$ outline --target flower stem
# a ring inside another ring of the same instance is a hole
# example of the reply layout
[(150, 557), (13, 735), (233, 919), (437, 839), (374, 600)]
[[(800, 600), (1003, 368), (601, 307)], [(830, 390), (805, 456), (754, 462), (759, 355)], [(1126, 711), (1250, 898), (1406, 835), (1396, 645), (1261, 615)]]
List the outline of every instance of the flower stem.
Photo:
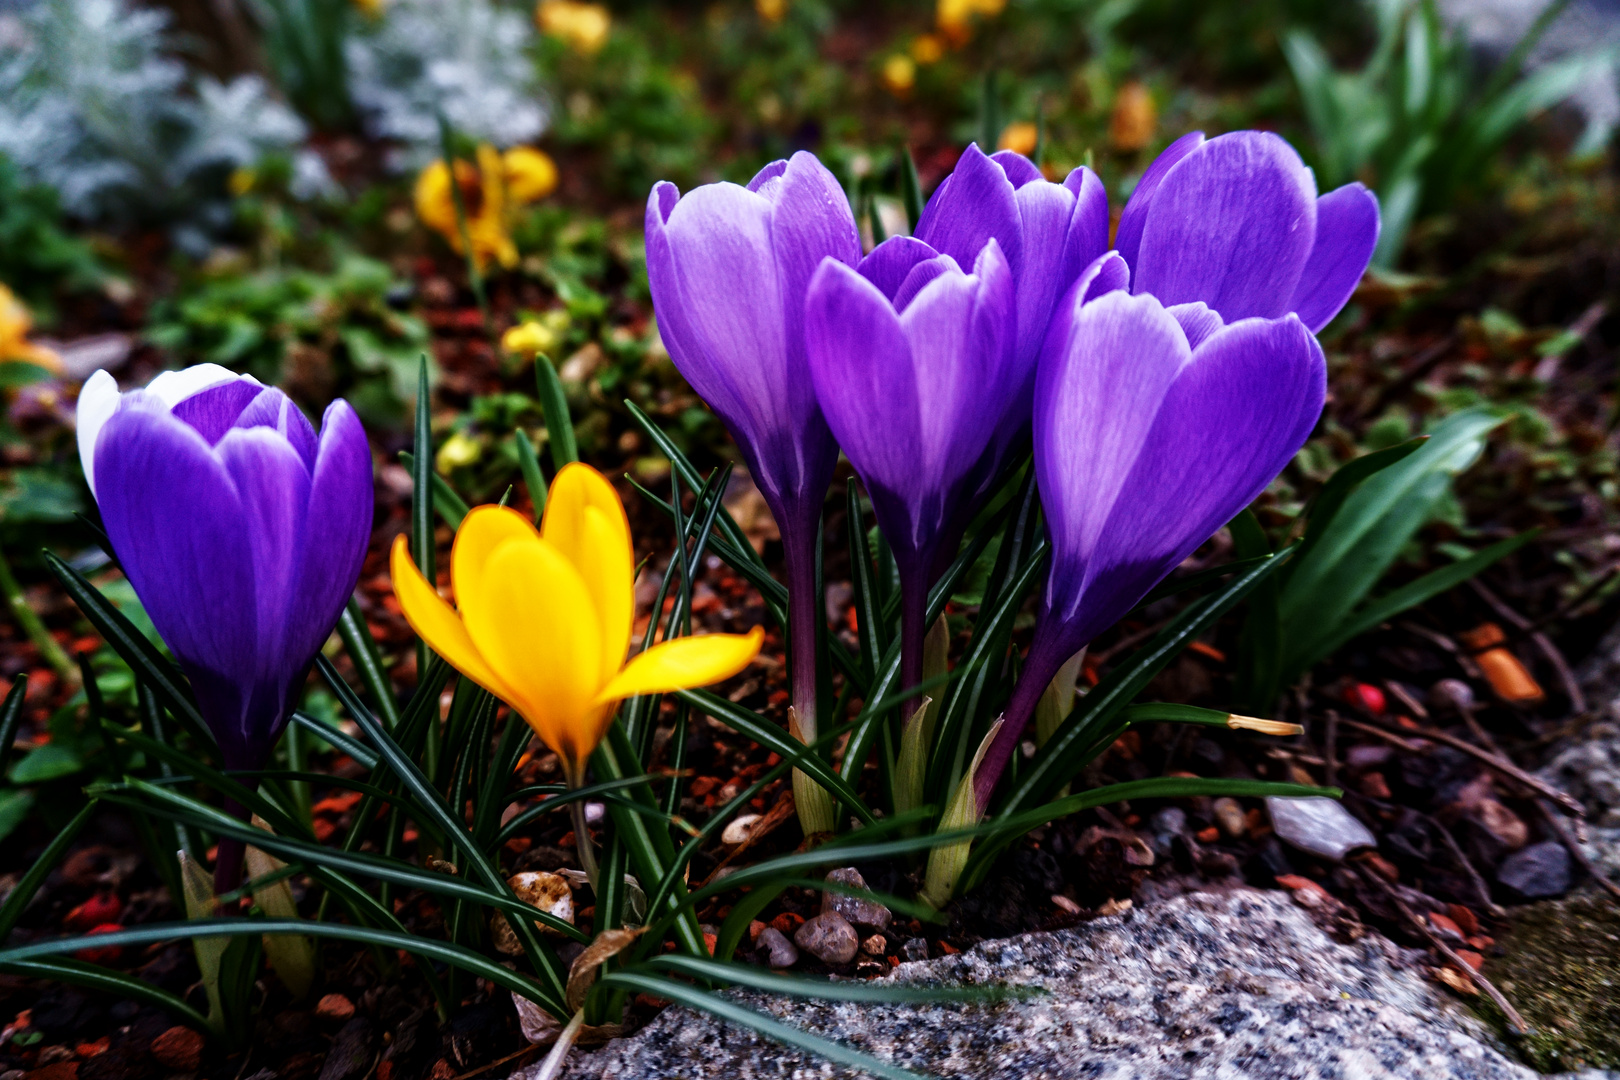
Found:
[(1079, 646), (1057, 641), (1057, 634), (1042, 634), (1043, 626), (1037, 626), (1035, 637), (1017, 683), (1003, 715), (1004, 722), (981, 763), (975, 778), (974, 789), (980, 815), (985, 813), (998, 782), (1020, 741), (1046, 688), (1064, 662)]
[(576, 846), (581, 862), (581, 868), (586, 874), (594, 895), (598, 895), (599, 872), (593, 846), (587, 825), (585, 804), (583, 799), (575, 799), (569, 804), (574, 828)]
[[(819, 523), (808, 529), (783, 530), (784, 557), (788, 589), (788, 613), (792, 703), (798, 738), (807, 745), (815, 741), (818, 725), (817, 700), (817, 661), (819, 622), (822, 603), (815, 566), (816, 535)], [(795, 769), (792, 775), (795, 803), (802, 830), (806, 837), (835, 831), (834, 807), (830, 794), (806, 775)]]

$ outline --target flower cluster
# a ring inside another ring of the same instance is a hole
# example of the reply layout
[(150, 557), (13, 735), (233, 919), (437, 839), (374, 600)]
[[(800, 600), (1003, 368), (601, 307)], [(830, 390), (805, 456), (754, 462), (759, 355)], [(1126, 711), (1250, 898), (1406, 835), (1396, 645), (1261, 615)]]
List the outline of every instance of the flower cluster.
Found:
[(1124, 210), (1110, 250), (1107, 193), (1088, 168), (1054, 184), (1016, 152), (986, 155), (972, 145), (930, 200), (912, 237), (891, 237), (862, 258), (854, 219), (834, 177), (809, 153), (765, 167), (746, 188), (714, 183), (683, 196), (669, 183), (655, 186), (647, 210), (648, 271), (662, 334), (676, 365), (732, 431), (782, 531), (788, 574), (795, 708), (808, 740), (814, 719), (814, 553), (820, 509), (839, 447), (862, 478), (901, 574), (902, 684), (921, 681), (926, 594), (1017, 448), (1030, 441), (1052, 554), (1034, 641), (1005, 720), (976, 777), (980, 806), (987, 802), (1045, 687), (1066, 660), (1131, 608), (1190, 553), (1259, 494), (1305, 442), (1325, 402), (1325, 362), (1314, 336), (1344, 306), (1368, 263), (1378, 236), (1378, 203), (1359, 183), (1318, 196), (1313, 176), (1286, 141), (1268, 133), (1238, 132), (1210, 139), (1197, 132), (1174, 143), (1148, 168)]
[[(548, 154), (530, 147), (516, 147), (502, 153), (489, 144), (480, 144), (476, 150), (477, 165), (463, 160), (454, 161), (454, 190), (451, 170), (441, 158), (426, 167), (418, 177), (414, 195), (418, 215), (423, 223), (441, 235), (458, 254), (465, 254), (469, 242), (476, 262), (483, 268), (491, 258), (507, 269), (517, 265), (518, 252), (510, 233), (512, 211), (549, 195), (558, 185), (558, 169)], [(465, 228), (455, 206), (458, 189)]]

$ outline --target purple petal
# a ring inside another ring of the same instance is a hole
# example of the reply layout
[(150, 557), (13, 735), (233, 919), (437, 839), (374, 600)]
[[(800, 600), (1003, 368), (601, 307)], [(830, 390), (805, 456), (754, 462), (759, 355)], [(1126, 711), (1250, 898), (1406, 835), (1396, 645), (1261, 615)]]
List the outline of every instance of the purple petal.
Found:
[(1167, 173), (1184, 158), (1205, 142), (1203, 132), (1193, 131), (1176, 140), (1155, 158), (1136, 185), (1120, 217), (1114, 246), (1133, 269), (1137, 262), (1141, 238), (1154, 195)]
[(760, 169), (746, 186), (748, 190), (757, 193), (771, 181), (780, 177), (787, 171), (789, 163), (786, 159), (778, 159)]
[(1132, 292), (1150, 292), (1167, 305), (1203, 300), (1229, 322), (1254, 316), (1273, 318), (1286, 314), (1315, 239), (1315, 195), (1313, 176), (1285, 140), (1266, 132), (1236, 132), (1210, 140), (1167, 172), (1153, 196), (1133, 273)]
[(258, 646), (255, 655), (256, 681), (273, 682), (284, 679), (289, 659), (282, 650), (293, 630), (288, 611), (299, 586), (297, 568), (304, 555), (311, 478), (308, 468), (289, 442), (273, 429), (262, 427), (234, 428), (220, 440), (216, 452), (238, 492), (249, 549), (236, 557), (248, 560), (254, 580)]
[[(1325, 360), (1311, 333), (1292, 315), (1273, 321), (1251, 319), (1217, 330), (1188, 358), (1175, 320), (1150, 297), (1111, 294), (1079, 311), (1068, 355), (1054, 358), (1050, 401), (1037, 416), (1037, 467), (1055, 551), (1045, 604), (1071, 652), (1116, 621), (1171, 570), (1258, 495), (1302, 446), (1319, 416), (1325, 394)], [(1109, 447), (1105, 460), (1087, 462), (1086, 445)]]
[(1315, 241), (1290, 305), (1312, 333), (1318, 332), (1332, 321), (1353, 293), (1369, 263), (1378, 240), (1380, 225), (1378, 198), (1360, 183), (1350, 183), (1320, 197), (1317, 201)]
[(941, 184), (925, 208), (914, 235), (941, 253), (951, 255), (960, 266), (971, 266), (988, 239), (996, 238), (1016, 277), (1022, 270), (1022, 234), (1014, 189), (1000, 165), (983, 154), (975, 144), (969, 144), (947, 181)]
[(861, 262), (858, 267), (860, 274), (875, 285), (891, 302), (907, 276), (917, 264), (935, 258), (938, 253), (921, 241), (905, 236), (894, 236), (876, 246)]
[(1074, 194), (1061, 185), (1042, 181), (1027, 184), (1016, 191), (1015, 198), (1020, 220), (1023, 249), (1023, 262), (1017, 281), (1018, 331), (1017, 356), (1026, 360), (1031, 374), (1054, 307), (1081, 269), (1105, 249), (1100, 247), (1083, 261), (1078, 261), (1078, 251), (1071, 257), (1071, 231), (1076, 203)]
[(216, 444), (236, 423), (238, 418), (258, 396), (265, 392), (265, 388), (257, 383), (243, 380), (235, 380), (215, 385), (185, 398), (173, 406), (173, 414), (199, 432), (210, 445)]
[(101, 516), (120, 563), (161, 636), (188, 672), (204, 713), (227, 752), (244, 751), (240, 714), (257, 666), (258, 621), (251, 548), (240, 497), (227, 471), (201, 435), (143, 392), (127, 395), (118, 412), (104, 425), (96, 447), (95, 467)]
[(892, 304), (897, 312), (904, 312), (920, 292), (930, 283), (942, 274), (962, 272), (956, 261), (948, 255), (939, 255), (933, 258), (915, 265), (897, 290), (892, 300)]
[(272, 388), (264, 391), (244, 410), (235, 422), (235, 427), (246, 428), (262, 426), (270, 428), (279, 433), (299, 455), (308, 471), (312, 471), (315, 464), (317, 441), (315, 431), (301, 410), (279, 389)]
[(1095, 550), (1168, 391), (1192, 355), (1180, 326), (1153, 297), (1114, 291), (1083, 305), (1072, 302), (1055, 319), (1041, 360), (1035, 397), (1035, 465), (1053, 553), (1045, 604), (1058, 622), (1067, 624), (1078, 619)]
[(1110, 292), (1127, 289), (1129, 280), (1129, 269), (1124, 260), (1117, 251), (1109, 251), (1098, 257), (1080, 273), (1074, 287), (1074, 295), (1082, 305)]
[(288, 657), (308, 662), (324, 642), (353, 592), (362, 567), (373, 522), (373, 474), (369, 444), (358, 417), (346, 401), (337, 400), (325, 410), (310, 490), (306, 548), (289, 622), (295, 633), (288, 646)]
[(1074, 193), (1076, 201), (1069, 229), (1066, 261), (1071, 278), (1109, 249), (1110, 210), (1106, 190), (1100, 179), (1092, 170), (1083, 166), (1071, 171), (1062, 186)]
[(1002, 150), (990, 155), (991, 160), (1000, 165), (1005, 175), (1014, 188), (1018, 189), (1032, 182), (1044, 180), (1043, 175), (1038, 167), (1026, 157), (1011, 150)]
[(1176, 318), (1186, 335), (1190, 348), (1195, 349), (1224, 325), (1219, 315), (1199, 301), (1188, 304), (1177, 305), (1168, 309), (1171, 315)]

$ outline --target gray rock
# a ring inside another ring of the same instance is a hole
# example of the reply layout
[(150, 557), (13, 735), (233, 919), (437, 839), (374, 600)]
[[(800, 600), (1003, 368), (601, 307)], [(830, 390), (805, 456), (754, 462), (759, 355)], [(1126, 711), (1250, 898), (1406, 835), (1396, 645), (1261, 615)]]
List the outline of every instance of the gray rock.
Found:
[(908, 962), (927, 961), (929, 954), (928, 944), (925, 938), (918, 937), (909, 939), (904, 943), (901, 949), (901, 957), (903, 961)]
[(1613, 880), (1620, 880), (1620, 626), (1609, 633), (1588, 661), (1579, 666), (1576, 673), (1591, 710), (1598, 718), (1552, 749), (1545, 767), (1538, 774), (1541, 778), (1581, 800), (1587, 806), (1589, 843), (1585, 853)]
[(792, 942), (781, 931), (769, 925), (760, 935), (758, 945), (767, 951), (769, 966), (776, 969), (790, 968), (799, 961), (799, 952)]
[(798, 946), (830, 964), (846, 964), (854, 959), (859, 948), (859, 936), (853, 926), (835, 911), (827, 911), (808, 920), (795, 932), (794, 941)]
[(1544, 841), (1527, 847), (1503, 860), (1496, 873), (1498, 882), (1524, 899), (1546, 899), (1561, 896), (1570, 889), (1572, 874), (1572, 859), (1563, 844), (1556, 841)]
[(1334, 861), (1341, 861), (1350, 851), (1376, 845), (1376, 839), (1367, 827), (1349, 813), (1338, 800), (1326, 797), (1285, 798), (1272, 796), (1266, 799), (1268, 813), (1277, 836), (1285, 842), (1305, 852)]
[[(957, 956), (901, 965), (889, 979), (895, 982), (1041, 987), (1047, 995), (997, 1003), (926, 1006), (828, 1002), (733, 991), (726, 996), (745, 1006), (896, 1065), (946, 1078), (1073, 1080), (1187, 1080), (1355, 1077), (1367, 1080), (1536, 1080), (1536, 1075), (1492, 1048), (1481, 1024), (1420, 974), (1421, 954), (1406, 952), (1373, 933), (1348, 946), (1333, 940), (1284, 894), (1239, 888), (1220, 893), (1192, 893), (1068, 930), (987, 942)], [(638, 1033), (571, 1061), (566, 1080), (649, 1080), (668, 1077), (852, 1079), (863, 1074), (681, 1007), (675, 1006)]]
[[(854, 926), (880, 931), (887, 928), (892, 917), (888, 908), (874, 901), (830, 891), (822, 893), (822, 912), (835, 911)], [(828, 871), (826, 881), (859, 889), (869, 889), (863, 878), (855, 868), (842, 868)]]

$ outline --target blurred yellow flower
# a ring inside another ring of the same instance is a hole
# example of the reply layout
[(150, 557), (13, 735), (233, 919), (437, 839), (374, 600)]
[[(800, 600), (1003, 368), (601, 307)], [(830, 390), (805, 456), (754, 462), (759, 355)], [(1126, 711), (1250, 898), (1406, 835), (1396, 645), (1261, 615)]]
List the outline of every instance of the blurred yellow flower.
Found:
[(971, 37), (976, 19), (994, 17), (1004, 9), (1006, 0), (937, 0), (936, 13), (936, 26), (953, 43), (962, 44)]
[(1123, 152), (1134, 152), (1142, 150), (1153, 140), (1157, 121), (1156, 107), (1150, 92), (1142, 83), (1133, 81), (1120, 88), (1115, 98), (1109, 126), (1110, 140), (1115, 150)]
[(755, 0), (756, 11), (761, 18), (771, 24), (779, 23), (785, 16), (788, 8), (788, 0)]
[(483, 445), (475, 439), (462, 432), (456, 432), (445, 441), (435, 457), (435, 463), (439, 472), (447, 474), (460, 467), (476, 463), (482, 457)]
[(61, 360), (53, 350), (29, 342), (27, 338), (32, 326), (32, 316), (28, 309), (4, 284), (0, 284), (0, 361), (22, 361), (39, 365), (59, 374), (61, 370)]
[(886, 88), (897, 96), (903, 97), (909, 94), (915, 83), (916, 66), (911, 58), (903, 54), (893, 54), (885, 59), (881, 71), (881, 78)]
[(352, 0), (353, 6), (369, 17), (375, 18), (382, 16), (387, 0)]
[(577, 52), (586, 55), (592, 55), (599, 51), (607, 40), (611, 27), (611, 16), (607, 8), (601, 4), (580, 2), (576, 0), (541, 0), (534, 15), (541, 32), (561, 39)]
[(756, 626), (748, 635), (717, 634), (669, 639), (626, 661), (634, 616), (634, 559), (627, 517), (616, 491), (598, 471), (576, 462), (559, 471), (551, 486), (542, 524), (538, 532), (527, 517), (506, 507), (482, 505), (466, 515), (450, 553), (454, 609), (417, 570), (402, 534), (391, 552), (391, 576), (402, 610), (413, 629), (458, 671), (510, 705), (561, 760), (569, 784), (581, 786), (589, 757), (605, 734), (619, 700), (639, 694), (665, 693), (721, 681), (745, 669), (759, 651), (763, 631)]
[[(553, 160), (541, 151), (521, 146), (502, 154), (486, 143), (476, 149), (477, 164), (458, 159), (455, 163), (455, 176), (465, 209), (467, 234), (477, 263), (482, 269), (492, 257), (507, 269), (517, 264), (518, 253), (510, 235), (510, 217), (513, 210), (548, 195), (557, 186), (558, 172)], [(422, 171), (415, 188), (416, 211), (421, 221), (444, 238), (455, 251), (465, 254), (450, 181), (450, 171), (440, 159)]]
[(239, 197), (249, 193), (255, 186), (257, 179), (256, 172), (248, 168), (238, 168), (233, 170), (227, 179), (227, 187), (232, 195)]
[(997, 150), (1010, 150), (1027, 157), (1032, 156), (1036, 150), (1039, 132), (1035, 123), (1024, 121), (1008, 124), (999, 135)]
[(549, 353), (554, 349), (559, 339), (559, 334), (553, 329), (538, 321), (530, 320), (506, 330), (501, 339), (502, 348), (509, 353), (530, 358), (539, 353)]
[(910, 49), (911, 58), (918, 64), (926, 66), (937, 62), (943, 57), (945, 50), (945, 43), (936, 34), (926, 33), (918, 36), (912, 43)]

